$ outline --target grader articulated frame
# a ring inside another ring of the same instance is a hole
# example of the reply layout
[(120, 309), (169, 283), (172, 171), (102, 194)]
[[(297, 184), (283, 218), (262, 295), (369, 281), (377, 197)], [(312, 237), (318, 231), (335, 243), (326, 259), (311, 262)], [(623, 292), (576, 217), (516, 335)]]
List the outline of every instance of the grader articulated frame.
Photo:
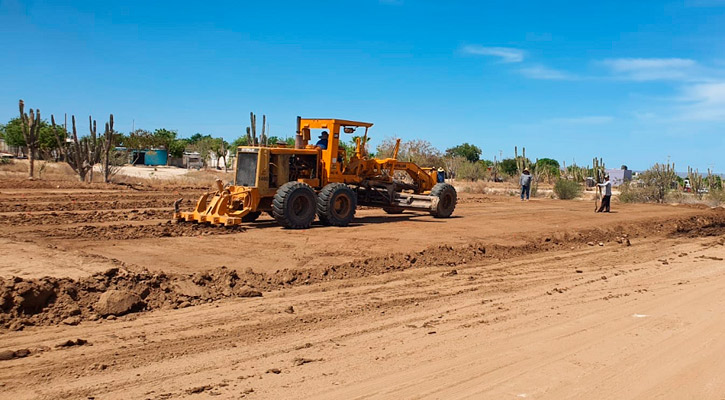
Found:
[[(340, 119), (305, 119), (298, 117), (294, 149), (281, 144), (274, 147), (252, 146), (241, 146), (237, 148), (234, 183), (225, 187), (219, 179), (213, 191), (202, 194), (192, 212), (181, 212), (175, 203), (174, 220), (189, 221), (230, 226), (254, 221), (264, 212), (270, 213), (281, 226), (295, 229), (308, 228), (317, 216), (324, 225), (346, 226), (353, 220), (357, 205), (379, 207), (390, 213), (400, 213), (407, 209), (429, 211), (434, 217), (449, 218), (456, 206), (457, 196), (454, 187), (446, 183), (437, 183), (437, 174), (433, 168), (422, 168), (414, 163), (397, 160), (400, 141), (396, 143), (393, 157), (382, 159), (368, 158), (366, 148), (369, 128), (374, 124)], [(351, 133), (360, 128), (366, 129), (364, 135), (356, 139), (355, 153), (348, 159), (346, 152), (340, 145), (340, 134)], [(328, 146), (324, 149), (309, 144), (312, 129), (329, 131)], [(405, 180), (397, 179), (396, 171), (404, 171)]]

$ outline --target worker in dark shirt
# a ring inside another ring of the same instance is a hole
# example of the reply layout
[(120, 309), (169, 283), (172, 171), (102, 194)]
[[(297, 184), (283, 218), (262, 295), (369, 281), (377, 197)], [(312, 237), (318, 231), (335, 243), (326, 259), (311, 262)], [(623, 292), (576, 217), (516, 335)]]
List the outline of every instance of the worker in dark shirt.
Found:
[(327, 131), (323, 131), (319, 137), (320, 140), (316, 143), (316, 147), (317, 147), (323, 150), (326, 150), (328, 145), (328, 136), (329, 136)]
[(441, 167), (440, 166), (437, 170), (437, 174), (436, 175), (437, 179), (437, 183), (445, 183), (445, 172), (443, 168)]

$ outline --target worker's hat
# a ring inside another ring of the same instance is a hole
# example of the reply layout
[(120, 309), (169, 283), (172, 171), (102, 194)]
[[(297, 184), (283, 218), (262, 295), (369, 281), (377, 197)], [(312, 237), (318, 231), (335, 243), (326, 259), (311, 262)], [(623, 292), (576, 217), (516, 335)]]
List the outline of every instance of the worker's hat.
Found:
[(436, 170), (439, 172), (444, 172), (444, 169), (441, 167), (440, 167)]
[(529, 172), (529, 170), (530, 169), (526, 168), (522, 171), (525, 172)]
[(328, 137), (328, 135), (329, 135), (327, 131), (323, 131), (320, 135), (319, 137), (320, 139)]

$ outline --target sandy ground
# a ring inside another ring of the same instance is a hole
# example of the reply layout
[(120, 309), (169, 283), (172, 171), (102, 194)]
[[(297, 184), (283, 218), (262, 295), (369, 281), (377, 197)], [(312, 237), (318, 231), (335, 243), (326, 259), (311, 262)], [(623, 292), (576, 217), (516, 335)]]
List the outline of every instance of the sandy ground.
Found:
[[(224, 298), (184, 308), (165, 308), (108, 319), (84, 320), (77, 326), (53, 325), (26, 326), (22, 331), (0, 330), (0, 350), (30, 349), (29, 357), (0, 361), (0, 392), (3, 398), (83, 399), (256, 398), (439, 398), (510, 399), (612, 398), (723, 399), (724, 385), (725, 319), (721, 312), (725, 303), (725, 212), (705, 208), (614, 204), (615, 214), (593, 214), (591, 202), (540, 200), (524, 203), (506, 196), (462, 195), (453, 220), (437, 220), (422, 214), (387, 215), (377, 210), (361, 210), (353, 226), (346, 228), (315, 227), (306, 231), (284, 231), (266, 219), (238, 230), (166, 224), (170, 201), (183, 196), (188, 206), (199, 191), (181, 188), (168, 191), (47, 189), (21, 190), (0, 188), (0, 276), (34, 278), (45, 275), (80, 278), (114, 267), (184, 274), (222, 266), (276, 276), (288, 270), (309, 271), (313, 279), (264, 287), (262, 298)], [(62, 342), (79, 338), (89, 341), (83, 346), (55, 347)]]
[[(189, 170), (182, 168), (167, 166), (139, 166), (127, 165), (119, 168), (118, 174), (133, 177), (142, 178), (161, 179), (161, 180), (181, 177), (187, 174)], [(97, 173), (102, 173), (103, 170), (99, 168)]]

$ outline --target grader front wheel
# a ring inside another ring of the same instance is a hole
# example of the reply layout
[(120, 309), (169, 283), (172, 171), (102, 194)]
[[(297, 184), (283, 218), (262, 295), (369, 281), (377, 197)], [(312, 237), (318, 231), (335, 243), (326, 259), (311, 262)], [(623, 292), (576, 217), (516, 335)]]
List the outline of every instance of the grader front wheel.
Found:
[(317, 201), (317, 213), (320, 220), (324, 225), (339, 226), (347, 226), (354, 219), (357, 203), (357, 199), (355, 193), (347, 185), (340, 183), (332, 183), (325, 186), (320, 192)]
[(438, 198), (438, 202), (437, 207), (433, 210), (431, 210), (431, 214), (436, 218), (447, 218), (451, 216), (457, 204), (457, 194), (455, 189), (452, 185), (445, 183), (438, 183), (432, 188), (430, 195)]
[(300, 182), (288, 182), (280, 187), (275, 194), (272, 204), (272, 212), (277, 222), (286, 228), (293, 229), (308, 229), (314, 220), (315, 216), (316, 195), (313, 189), (307, 184)]

